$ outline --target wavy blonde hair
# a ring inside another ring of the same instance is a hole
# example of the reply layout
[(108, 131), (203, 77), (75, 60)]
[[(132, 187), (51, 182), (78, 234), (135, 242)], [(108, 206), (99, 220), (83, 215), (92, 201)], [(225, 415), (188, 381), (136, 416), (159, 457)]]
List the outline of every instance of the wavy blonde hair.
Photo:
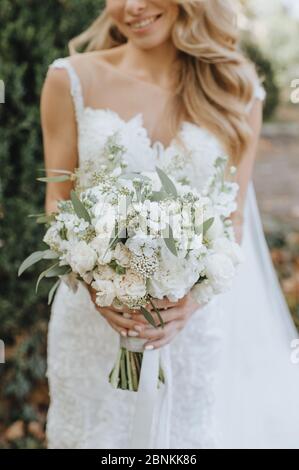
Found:
[[(246, 107), (253, 97), (253, 80), (257, 76), (253, 66), (239, 51), (238, 31), (235, 11), (229, 0), (171, 0), (179, 6), (179, 13), (172, 30), (172, 40), (178, 51), (178, 63), (175, 94), (173, 102), (175, 113), (170, 113), (174, 134), (178, 129), (182, 118), (186, 116), (194, 123), (204, 127), (218, 137), (233, 162), (237, 165), (248, 147), (251, 134), (248, 123)], [(69, 50), (72, 55), (80, 50), (91, 51), (113, 48), (127, 42), (127, 38), (119, 31), (105, 8), (100, 15), (87, 30), (69, 42)]]

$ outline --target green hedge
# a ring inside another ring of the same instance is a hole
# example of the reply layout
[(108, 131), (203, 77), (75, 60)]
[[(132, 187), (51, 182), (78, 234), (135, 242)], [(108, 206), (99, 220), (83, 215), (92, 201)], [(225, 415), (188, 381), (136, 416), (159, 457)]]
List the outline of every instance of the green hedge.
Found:
[[(5, 365), (0, 365), (1, 381), (0, 414), (0, 447), (36, 447), (42, 444), (26, 431), (27, 424), (34, 421), (44, 422), (48, 399), (44, 376), (45, 372), (46, 333), (49, 316), (46, 293), (48, 288), (46, 281), (42, 283), (38, 295), (35, 294), (36, 275), (33, 270), (17, 279), (17, 270), (20, 263), (29, 253), (37, 249), (37, 242), (41, 237), (41, 229), (26, 215), (42, 212), (44, 202), (44, 185), (36, 181), (36, 177), (42, 174), (38, 170), (44, 167), (40, 125), (39, 104), (41, 88), (46, 74), (48, 65), (56, 58), (68, 55), (67, 46), (68, 40), (83, 30), (99, 12), (103, 2), (97, 0), (1, 0), (0, 15), (0, 79), (4, 80), (6, 87), (6, 103), (0, 105), (0, 162), (1, 166), (0, 211), (1, 222), (0, 249), (0, 337), (5, 341), (7, 360)], [(23, 420), (25, 429), (14, 442), (9, 444), (3, 437), (3, 429), (16, 420)], [(36, 394), (37, 387), (41, 393)]]
[[(36, 275), (34, 269), (17, 279), (17, 272), (20, 262), (30, 253), (38, 248), (37, 241), (41, 239), (41, 229), (26, 215), (42, 212), (44, 202), (44, 185), (35, 180), (44, 166), (40, 125), (39, 104), (41, 88), (45, 77), (48, 65), (56, 58), (68, 55), (67, 46), (68, 40), (83, 30), (97, 14), (103, 3), (99, 0), (1, 0), (0, 15), (0, 78), (6, 83), (6, 103), (0, 105), (0, 166), (1, 170), (0, 203), (1, 232), (0, 237), (0, 337), (5, 341), (7, 358), (6, 365), (0, 365), (1, 394), (0, 406), (0, 447), (39, 447), (44, 445), (43, 439), (30, 430), (29, 422), (36, 421), (44, 425), (48, 401), (45, 371), (46, 336), (49, 311), (46, 294), (48, 289), (46, 281), (41, 284), (39, 292), (35, 294)], [(12, 423), (20, 420), (24, 429), (21, 433), (15, 432), (16, 438), (9, 442), (3, 436), (4, 430)]]

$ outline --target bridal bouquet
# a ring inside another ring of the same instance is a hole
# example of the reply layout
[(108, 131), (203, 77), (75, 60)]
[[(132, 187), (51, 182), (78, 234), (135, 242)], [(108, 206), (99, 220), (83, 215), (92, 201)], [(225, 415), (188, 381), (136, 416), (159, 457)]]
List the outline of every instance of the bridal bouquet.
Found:
[[(79, 279), (96, 290), (96, 302), (99, 307), (112, 306), (119, 307), (123, 306), (140, 311), (153, 328), (164, 327), (163, 316), (155, 304), (155, 299), (166, 297), (171, 301), (178, 301), (190, 291), (195, 300), (200, 304), (208, 302), (215, 295), (228, 289), (241, 259), (240, 247), (234, 241), (232, 227), (228, 217), (235, 208), (236, 184), (223, 181), (226, 159), (220, 157), (215, 164), (215, 171), (204, 194), (186, 184), (177, 181), (158, 167), (152, 172), (126, 172), (125, 149), (110, 138), (107, 143), (107, 163), (88, 173), (88, 182), (82, 183), (86, 175), (79, 169), (72, 173), (56, 170), (61, 175), (38, 179), (44, 181), (64, 181), (71, 178), (75, 183), (75, 189), (71, 191), (71, 199), (58, 201), (58, 211), (49, 216), (38, 214), (37, 222), (46, 224), (47, 230), (43, 238), (48, 248), (31, 254), (19, 267), (19, 275), (31, 265), (41, 260), (48, 260), (49, 266), (39, 275), (36, 288), (44, 277), (59, 277), (48, 294), (50, 304), (61, 279), (65, 281), (75, 290)], [(136, 391), (138, 387), (142, 360), (142, 339), (120, 337), (121, 345), (116, 363), (108, 378), (113, 387)], [(150, 309), (145, 308), (150, 304), (156, 313), (160, 323), (156, 324)], [(164, 381), (163, 371), (160, 366), (158, 384)], [(131, 348), (127, 345), (130, 341), (135, 344)]]

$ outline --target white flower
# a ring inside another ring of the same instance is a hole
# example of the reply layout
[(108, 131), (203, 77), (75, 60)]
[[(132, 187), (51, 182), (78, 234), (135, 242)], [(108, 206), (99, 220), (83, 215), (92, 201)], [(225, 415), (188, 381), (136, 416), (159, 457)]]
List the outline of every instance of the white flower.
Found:
[(43, 238), (43, 240), (52, 250), (57, 251), (61, 251), (63, 243), (63, 241), (60, 236), (58, 231), (62, 228), (62, 224), (58, 223), (55, 223), (49, 227), (45, 234)]
[(213, 288), (208, 280), (203, 280), (203, 281), (197, 284), (192, 288), (190, 292), (191, 296), (197, 303), (202, 304), (208, 303), (212, 298), (213, 298), (214, 294)]
[(82, 276), (87, 272), (92, 270), (96, 263), (97, 259), (97, 255), (95, 251), (84, 241), (81, 241), (70, 244), (70, 248), (66, 256), (68, 263), (71, 267), (74, 272), (78, 273)]
[(205, 238), (210, 241), (214, 240), (222, 236), (223, 234), (223, 223), (219, 216), (215, 214), (215, 215), (212, 216), (213, 218), (214, 219), (212, 224), (205, 234)]
[(230, 258), (234, 266), (238, 265), (244, 261), (244, 256), (243, 252), (241, 248), (237, 243), (230, 240), (224, 237), (220, 237), (222, 238), (219, 238), (213, 242), (212, 247), (215, 253), (220, 253), (224, 254)]
[(206, 267), (205, 271), (207, 278), (211, 281), (213, 285), (214, 291), (218, 293), (230, 287), (231, 282), (233, 277), (235, 273), (235, 269), (233, 264), (231, 260), (227, 255), (220, 253), (214, 253), (207, 256), (206, 263)]
[(130, 263), (130, 259), (131, 255), (130, 256), (130, 251), (127, 246), (126, 246), (122, 243), (117, 243), (113, 255), (113, 257), (121, 267), (129, 267)]
[(116, 215), (114, 206), (104, 201), (100, 201), (94, 206), (93, 210), (96, 220), (94, 227), (96, 232), (98, 236), (111, 236), (112, 231), (114, 230), (116, 219)]
[(116, 276), (114, 280), (114, 284), (116, 289), (117, 298), (124, 303), (126, 303), (128, 299), (134, 299), (138, 300), (145, 296), (146, 292), (146, 286), (145, 279), (140, 275), (129, 269), (128, 269), (125, 274)]
[(158, 242), (155, 238), (150, 235), (145, 235), (140, 229), (135, 235), (130, 238), (126, 241), (126, 247), (128, 247), (130, 251), (137, 255), (143, 255), (147, 257), (153, 256), (156, 251), (158, 247)]
[(94, 281), (95, 280), (113, 280), (116, 275), (115, 271), (109, 266), (107, 265), (103, 265), (99, 266), (99, 264), (93, 272)]
[(92, 283), (92, 287), (97, 291), (96, 296), (96, 301), (97, 305), (104, 307), (107, 307), (111, 305), (115, 297), (116, 293), (115, 287), (113, 282), (109, 280), (104, 280), (98, 279), (100, 280), (97, 280)]
[(112, 258), (112, 250), (108, 249), (110, 240), (110, 237), (104, 237), (100, 235), (94, 238), (90, 243), (90, 247), (94, 249), (96, 251), (97, 255), (97, 260), (98, 264), (106, 264), (110, 262)]

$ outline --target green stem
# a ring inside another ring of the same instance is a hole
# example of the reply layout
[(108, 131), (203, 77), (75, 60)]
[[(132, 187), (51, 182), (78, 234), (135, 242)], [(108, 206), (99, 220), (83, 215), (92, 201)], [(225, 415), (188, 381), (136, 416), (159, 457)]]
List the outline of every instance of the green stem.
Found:
[(126, 360), (127, 375), (128, 379), (128, 386), (130, 391), (133, 391), (132, 375), (131, 370), (130, 356), (130, 352), (127, 349), (125, 350)]
[(120, 368), (121, 374), (121, 387), (123, 390), (127, 390), (127, 380), (126, 373), (125, 356), (125, 350), (126, 349), (122, 348), (122, 352)]
[(111, 372), (109, 377), (111, 385), (115, 388), (118, 388), (119, 380), (120, 362), (120, 361), (122, 353), (121, 347), (118, 352), (118, 353), (115, 365)]

